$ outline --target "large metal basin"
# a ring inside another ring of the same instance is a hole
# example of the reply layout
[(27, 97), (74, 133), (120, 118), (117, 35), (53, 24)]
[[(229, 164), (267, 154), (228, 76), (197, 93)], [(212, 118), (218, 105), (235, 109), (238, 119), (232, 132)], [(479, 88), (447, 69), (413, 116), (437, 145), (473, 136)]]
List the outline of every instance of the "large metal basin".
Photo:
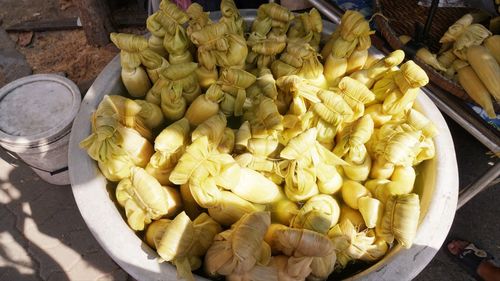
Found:
[[(79, 148), (79, 143), (91, 133), (90, 117), (105, 94), (125, 93), (125, 89), (121, 81), (120, 74), (121, 66), (117, 55), (103, 70), (86, 94), (72, 128), (69, 150), (69, 170), (73, 193), (79, 209), (91, 232), (109, 255), (126, 271), (138, 280), (176, 280), (176, 268), (168, 263), (157, 263), (158, 255), (130, 229), (111, 199), (115, 195), (107, 191), (107, 182), (100, 172), (95, 161), (90, 158), (85, 151)], [(436, 156), (433, 160), (427, 161), (420, 167), (415, 188), (421, 199), (421, 212), (419, 228), (412, 248), (407, 250), (396, 246), (381, 260), (367, 269), (348, 278), (354, 280), (411, 280), (429, 263), (443, 243), (451, 226), (456, 208), (458, 193), (458, 173), (454, 147), (449, 129), (439, 110), (425, 94), (421, 93), (417, 99), (417, 108), (435, 123), (440, 133), (435, 139)], [(248, 23), (255, 18), (257, 10), (241, 10), (242, 15)], [(329, 22), (324, 22), (325, 37), (332, 32), (335, 26)], [(219, 18), (219, 13), (212, 13), (213, 18)], [(207, 280), (198, 276), (197, 280)]]

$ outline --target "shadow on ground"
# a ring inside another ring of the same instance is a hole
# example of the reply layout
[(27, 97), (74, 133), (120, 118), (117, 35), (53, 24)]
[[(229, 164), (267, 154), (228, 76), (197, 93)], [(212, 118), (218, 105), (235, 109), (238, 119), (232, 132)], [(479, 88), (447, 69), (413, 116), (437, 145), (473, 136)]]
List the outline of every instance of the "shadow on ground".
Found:
[(0, 149), (0, 185), (0, 249), (0, 280), (10, 281), (39, 280), (127, 280), (128, 275), (115, 264), (102, 249), (91, 234), (83, 220), (75, 203), (70, 186), (54, 186), (43, 181), (28, 167), (15, 156), (4, 150)]

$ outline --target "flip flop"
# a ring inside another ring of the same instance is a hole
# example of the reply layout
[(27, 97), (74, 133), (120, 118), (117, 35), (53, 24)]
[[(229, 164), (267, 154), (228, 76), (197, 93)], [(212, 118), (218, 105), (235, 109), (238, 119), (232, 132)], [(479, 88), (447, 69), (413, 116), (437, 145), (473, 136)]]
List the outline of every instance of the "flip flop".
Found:
[[(446, 244), (446, 252), (450, 255), (455, 259), (459, 261), (457, 262), (464, 268), (473, 276), (478, 280), (483, 280), (477, 273), (477, 269), (481, 262), (493, 259), (493, 256), (484, 250), (479, 248), (474, 244), (466, 240), (458, 239), (451, 239)], [(448, 245), (454, 241), (463, 241), (470, 244), (467, 245), (455, 255), (448, 250)]]

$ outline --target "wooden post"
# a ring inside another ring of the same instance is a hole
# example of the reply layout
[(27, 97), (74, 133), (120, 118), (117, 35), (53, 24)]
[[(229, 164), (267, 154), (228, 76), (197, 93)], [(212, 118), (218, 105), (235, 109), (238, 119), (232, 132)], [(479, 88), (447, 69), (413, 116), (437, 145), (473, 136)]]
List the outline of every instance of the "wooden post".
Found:
[(111, 16), (110, 10), (106, 0), (77, 0), (76, 2), (80, 12), (80, 17), (82, 24), (88, 43), (95, 46), (104, 46), (110, 42), (109, 33), (114, 31), (114, 27)]

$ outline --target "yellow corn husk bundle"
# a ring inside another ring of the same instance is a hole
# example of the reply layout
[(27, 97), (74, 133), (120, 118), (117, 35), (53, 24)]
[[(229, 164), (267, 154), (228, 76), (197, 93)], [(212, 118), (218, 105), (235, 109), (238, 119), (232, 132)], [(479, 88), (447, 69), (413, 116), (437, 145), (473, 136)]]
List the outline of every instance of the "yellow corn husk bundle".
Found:
[[(320, 192), (317, 183), (317, 174), (320, 169), (321, 165), (341, 165), (348, 164), (337, 156), (321, 145), (316, 139), (317, 132), (316, 128), (311, 128), (291, 139), (284, 149), (280, 153), (280, 157), (284, 159), (290, 160), (287, 164), (285, 175), (285, 193), (290, 200), (295, 201), (301, 201), (306, 200)], [(326, 178), (321, 180), (325, 185), (328, 179)], [(331, 188), (336, 190), (336, 187)]]
[(148, 244), (156, 249), (161, 258), (165, 261), (171, 262), (176, 266), (178, 277), (187, 280), (194, 280), (193, 271), (201, 267), (201, 258), (206, 252), (210, 246), (215, 235), (222, 231), (221, 226), (206, 214), (202, 213), (192, 222), (183, 211), (172, 220), (159, 220), (152, 223), (147, 229), (146, 236), (150, 237)]
[(345, 204), (351, 208), (355, 209), (359, 209), (359, 204), (358, 199), (363, 198), (361, 197), (369, 196), (371, 195), (369, 190), (364, 186), (358, 182), (356, 181), (349, 180), (345, 180), (342, 186), (341, 193), (342, 191), (342, 198)]
[(333, 148), (334, 137), (341, 126), (343, 122), (347, 122), (353, 120), (353, 111), (348, 103), (338, 94), (330, 91), (321, 91), (317, 94), (321, 102), (313, 105), (310, 111), (313, 117), (309, 120), (310, 122), (309, 127), (315, 126), (318, 131), (317, 140), (322, 144), (329, 148)]
[(276, 60), (276, 56), (281, 53), (285, 50), (287, 43), (287, 39), (286, 35), (271, 35), (267, 37), (259, 34), (260, 33), (252, 32), (247, 40), (247, 43), (250, 48), (249, 54), (246, 59), (247, 64), (255, 66), (259, 69), (267, 68)]
[(204, 212), (204, 209), (200, 206), (199, 206), (191, 193), (190, 189), (188, 184), (184, 184), (180, 186), (179, 190), (181, 195), (183, 208), (184, 212), (192, 219), (196, 218), (196, 217)]
[(117, 95), (105, 95), (99, 105), (94, 115), (96, 119), (106, 116), (112, 117), (116, 119), (123, 125), (127, 127), (131, 128), (135, 130), (148, 140), (152, 140), (152, 127), (148, 127), (145, 123), (147, 122), (140, 115), (142, 108), (138, 103), (133, 100)]
[(386, 114), (383, 111), (383, 109), (382, 104), (377, 103), (369, 106), (365, 108), (365, 113), (366, 115), (370, 115), (372, 120), (374, 124), (374, 129), (379, 128), (384, 124), (388, 122), (392, 119), (392, 115)]
[(456, 55), (454, 54), (452, 49), (449, 50), (444, 52), (440, 54), (437, 58), (438, 62), (445, 68), (450, 68), (455, 60), (457, 59)]
[(337, 256), (337, 264), (341, 269), (346, 267), (348, 263), (354, 260), (360, 260), (370, 262), (375, 261), (383, 257), (388, 249), (387, 244), (383, 241), (377, 241), (373, 234), (367, 230), (359, 232), (350, 220), (344, 220), (335, 226), (328, 232), (328, 236), (333, 243)]
[(474, 19), (471, 14), (466, 14), (463, 16), (452, 25), (451, 25), (442, 37), (439, 42), (442, 43), (451, 43), (457, 40), (460, 36), (466, 29), (467, 27), (473, 23)]
[(275, 61), (271, 65), (271, 69), (274, 77), (279, 78), (288, 75), (297, 75), (310, 81), (310, 83), (322, 88), (327, 88), (326, 82), (323, 73), (323, 67), (318, 58), (319, 54), (307, 43), (298, 42), (296, 43), (289, 43), (285, 52), (281, 54), (280, 59)]
[(183, 96), (182, 87), (179, 85), (175, 85), (171, 84), (161, 90), (160, 96), (161, 102), (160, 106), (163, 113), (166, 119), (171, 121), (175, 121), (181, 119), (184, 115), (186, 110), (187, 104), (185, 99)]
[(219, 145), (223, 138), (225, 129), (227, 124), (227, 120), (224, 114), (219, 113), (209, 118), (194, 129), (191, 135), (191, 141), (193, 142), (197, 139), (204, 136), (208, 138), (209, 145), (211, 150), (216, 149)]
[(492, 35), (492, 34), (487, 28), (480, 24), (470, 24), (465, 30), (456, 40), (453, 46), (453, 51), (455, 55), (459, 58), (463, 60), (468, 60), (467, 53), (467, 49), (472, 46), (481, 45), (484, 40), (488, 37)]
[(471, 98), (482, 107), (490, 118), (495, 118), (496, 114), (494, 110), (493, 103), (490, 94), (488, 90), (483, 83), (471, 66), (466, 66), (458, 69), (458, 80), (460, 84)]
[(152, 220), (157, 219), (165, 215), (173, 216), (181, 209), (181, 200), (178, 192), (175, 188), (161, 186), (159, 182), (142, 168), (134, 167), (131, 170), (130, 178), (126, 178), (120, 181), (116, 189), (116, 197), (119, 204), (124, 207), (128, 223), (131, 228), (135, 230), (143, 230), (146, 224), (150, 224)]
[(169, 62), (173, 64), (183, 63), (192, 61), (192, 57), (188, 49), (190, 44), (190, 42), (187, 36), (186, 31), (183, 26), (189, 19), (188, 15), (174, 3), (165, 0), (160, 2), (160, 11), (155, 19), (163, 26), (166, 32), (165, 32), (163, 40), (163, 45), (169, 54)]
[(336, 200), (331, 195), (321, 194), (312, 197), (306, 201), (306, 202), (299, 210), (297, 214), (290, 223), (291, 227), (307, 229), (315, 231), (319, 233), (326, 234), (330, 228), (337, 224), (340, 214), (340, 208)]
[(283, 198), (271, 204), (269, 210), (271, 214), (271, 222), (286, 225), (290, 225), (290, 223), (295, 216), (296, 216), (299, 211), (299, 207), (297, 203), (290, 200), (284, 195)]
[(293, 114), (299, 116), (307, 112), (311, 105), (322, 101), (318, 97), (318, 93), (323, 90), (311, 84), (307, 80), (296, 75), (288, 75), (280, 78), (276, 81), (276, 85), (277, 85), (280, 91), (292, 96), (292, 101), (289, 106), (288, 113)]
[(148, 48), (140, 52), (140, 57), (142, 65), (146, 66), (146, 71), (150, 79), (153, 84), (159, 79), (160, 72), (164, 69), (169, 66), (168, 61), (159, 54), (152, 49)]
[(189, 18), (188, 25), (186, 29), (186, 34), (190, 37), (193, 32), (201, 30), (201, 29), (207, 25), (213, 24), (210, 18), (209, 17), (209, 12), (205, 12), (200, 4), (196, 3), (193, 3), (187, 8), (186, 13)]
[(249, 121), (252, 137), (264, 137), (272, 134), (277, 131), (283, 131), (283, 117), (278, 111), (276, 104), (273, 100), (265, 96), (261, 96), (254, 100), (252, 105), (243, 115), (243, 120)]
[(225, 94), (220, 104), (221, 110), (224, 114), (228, 115), (241, 116), (243, 113), (243, 106), (245, 102), (247, 96), (246, 89), (256, 81), (256, 77), (252, 74), (241, 69), (233, 68), (226, 68), (221, 71), (219, 79), (217, 83)]
[(483, 44), (490, 52), (498, 63), (500, 63), (500, 35), (493, 35), (484, 40)]
[(385, 57), (380, 59), (375, 62), (368, 68), (359, 70), (351, 74), (350, 77), (360, 82), (369, 88), (373, 87), (373, 84), (382, 78), (388, 71), (394, 67), (399, 65), (403, 60), (405, 55), (402, 50), (396, 50), (391, 53)]
[(364, 115), (364, 111), (365, 105), (371, 102), (375, 99), (375, 95), (364, 85), (356, 80), (349, 77), (344, 77), (340, 81), (336, 90), (339, 95), (343, 98), (353, 111), (353, 116), (345, 122), (351, 122), (356, 120)]
[(374, 197), (383, 203), (386, 203), (391, 196), (396, 195), (408, 194), (412, 191), (416, 176), (415, 171), (412, 167), (397, 166), (394, 170), (393, 174), (390, 176), (390, 180), (388, 179), (378, 179), (370, 180), (365, 183), (366, 188), (372, 193)]
[(87, 150), (88, 155), (99, 163), (99, 166), (105, 177), (111, 181), (118, 181), (129, 176), (131, 167), (136, 166), (144, 167), (147, 163), (153, 152), (151, 143), (134, 130), (124, 127), (114, 118), (110, 116), (97, 116), (94, 112), (92, 123), (92, 134), (80, 143), (80, 147)]
[(224, 128), (223, 136), (217, 148), (217, 150), (221, 153), (231, 154), (232, 153), (234, 149), (235, 139), (235, 133), (232, 129), (228, 128)]
[(180, 63), (175, 65), (171, 65), (160, 72), (160, 76), (164, 79), (171, 82), (172, 85), (178, 87), (182, 89), (182, 95), (188, 104), (189, 103), (193, 102), (196, 97), (200, 95), (201, 91), (200, 87), (198, 83), (198, 78), (196, 74), (197, 64), (192, 62), (185, 63)]
[(232, 33), (238, 34), (242, 37), (245, 30), (245, 24), (243, 20), (240, 15), (239, 11), (235, 4), (233, 0), (222, 0), (220, 5), (220, 9), (222, 16), (220, 22), (224, 23), (228, 26), (228, 30)]
[(247, 98), (253, 99), (260, 95), (263, 95), (276, 101), (278, 94), (278, 89), (277, 91), (276, 81), (273, 76), (270, 69), (266, 68), (260, 68), (255, 73), (257, 77), (256, 82), (250, 86), (247, 90)]
[(377, 81), (376, 81), (371, 89), (372, 91), (375, 95), (375, 100), (380, 103), (383, 103), (386, 97), (393, 92), (399, 90), (398, 86), (397, 85), (394, 80), (394, 77), (398, 70), (389, 70)]
[(433, 124), (431, 120), (430, 120), (421, 113), (418, 111), (414, 109), (410, 109), (407, 114), (406, 117), (406, 122), (415, 130), (421, 130), (424, 136), (428, 138), (432, 138), (439, 134), (437, 127)]
[(148, 40), (148, 47), (155, 52), (161, 56), (165, 58), (168, 54), (163, 45), (163, 41), (165, 34), (166, 30), (165, 29), (160, 22), (156, 19), (160, 11), (157, 11), (148, 17), (146, 21), (146, 27), (151, 34)]
[(252, 32), (256, 32), (262, 35), (266, 35), (271, 32), (274, 35), (283, 35), (287, 32), (291, 22), (294, 17), (292, 13), (287, 9), (275, 3), (269, 3), (267, 4), (260, 5), (257, 12), (257, 16), (252, 25)]
[(341, 189), (343, 183), (343, 179), (335, 165), (330, 165), (322, 163), (318, 163), (316, 167), (317, 169), (317, 183), (319, 192), (323, 194), (333, 194), (337, 192)]
[(394, 84), (397, 85), (397, 89), (394, 89), (394, 85), (389, 84), (387, 89), (390, 89), (383, 102), (383, 112), (392, 115), (396, 115), (411, 108), (419, 92), (419, 88), (424, 86), (430, 81), (425, 71), (412, 61), (408, 61), (402, 65), (400, 71), (395, 71), (392, 77)]
[(336, 86), (345, 74), (350, 74), (355, 71), (361, 69), (364, 65), (368, 55), (367, 51), (371, 44), (370, 35), (374, 32), (370, 30), (368, 21), (365, 20), (363, 15), (356, 11), (347, 11), (343, 16), (337, 32), (333, 35), (325, 46), (322, 51), (322, 56), (326, 59), (325, 63), (324, 74), (329, 85)]
[(302, 13), (292, 21), (292, 25), (288, 31), (287, 36), (291, 42), (298, 41), (308, 43), (315, 49), (319, 51), (319, 45), (321, 37), (321, 33), (323, 29), (322, 21), (320, 13), (313, 7), (308, 13), (306, 12)]
[(245, 215), (229, 229), (216, 235), (212, 244), (205, 255), (205, 271), (211, 276), (221, 275), (234, 278), (238, 276), (248, 276), (249, 280), (277, 280), (275, 271), (268, 270), (270, 279), (250, 279), (255, 274), (262, 274), (261, 270), (269, 263), (271, 256), (270, 246), (264, 242), (264, 237), (270, 224), (270, 216), (268, 212), (254, 212)]
[(236, 222), (246, 214), (260, 211), (264, 211), (265, 207), (264, 205), (255, 204), (244, 199), (237, 195), (232, 192), (226, 191), (222, 191), (220, 199), (217, 205), (208, 209), (208, 212), (211, 217), (222, 225), (226, 226), (230, 226)]
[(155, 130), (159, 128), (164, 125), (165, 119), (162, 112), (160, 107), (158, 105), (148, 102), (144, 100), (133, 100), (142, 108), (137, 115), (142, 119), (144, 124), (150, 129)]
[(337, 155), (344, 158), (349, 163), (360, 164), (364, 162), (367, 152), (365, 144), (372, 136), (374, 128), (374, 123), (370, 115), (364, 115), (359, 119), (343, 128), (337, 135), (337, 143), (333, 151)]
[(121, 66), (122, 66), (121, 75), (122, 80), (129, 94), (134, 97), (144, 97), (149, 89), (151, 88), (151, 83), (145, 70), (141, 66), (140, 52), (148, 48), (148, 42), (143, 36), (120, 33), (111, 33), (110, 36), (111, 41), (121, 50), (120, 52)]
[(190, 130), (189, 124), (186, 118), (183, 118), (173, 123), (162, 131), (155, 139), (155, 149), (156, 153), (152, 156), (146, 168), (146, 171), (153, 176), (163, 185), (170, 184), (169, 177), (171, 172), (177, 163), (177, 162), (183, 153), (188, 143), (189, 139), (188, 135)]
[(209, 71), (212, 71), (216, 65), (226, 68), (233, 67), (231, 66), (243, 67), (248, 53), (248, 50), (245, 39), (240, 35), (229, 32), (227, 25), (222, 22), (204, 26), (201, 30), (195, 31), (191, 34), (191, 40), (198, 48), (197, 52), (199, 64)]
[(421, 131), (415, 131), (405, 124), (395, 126), (390, 124), (388, 124), (381, 127), (377, 133), (378, 135), (378, 141), (374, 145), (374, 153), (377, 158), (381, 157), (385, 160), (395, 165), (401, 165), (408, 166), (412, 164), (418, 152), (420, 144), (420, 139), (422, 135)]
[(310, 265), (311, 269), (311, 274), (305, 279), (311, 281), (315, 281), (326, 280), (330, 274), (334, 271), (337, 258), (335, 251), (333, 251), (332, 254), (322, 257), (314, 257)]
[(351, 208), (345, 204), (343, 203), (341, 204), (340, 205), (340, 214), (339, 223), (348, 220), (353, 224), (356, 229), (361, 230), (365, 229), (366, 227), (364, 219), (359, 211)]
[(335, 252), (331, 241), (324, 235), (305, 229), (297, 229), (289, 228), (283, 225), (273, 224), (269, 227), (264, 240), (271, 245), (271, 249), (276, 252), (284, 255), (273, 256), (269, 265), (272, 268), (278, 271), (278, 280), (303, 280), (312, 274), (314, 276), (327, 275), (332, 272), (325, 272), (334, 268), (329, 262), (335, 262)]
[(428, 49), (424, 47), (419, 49), (416, 54), (416, 57), (419, 59), (423, 62), (437, 70), (440, 71), (446, 72), (447, 69), (438, 61), (436, 54), (431, 53)]
[(474, 70), (483, 83), (490, 93), (495, 99), (498, 103), (500, 100), (500, 66), (492, 55), (486, 47), (480, 46), (470, 46), (467, 51), (467, 59)]
[(385, 205), (385, 211), (380, 223), (376, 228), (377, 236), (383, 239), (389, 243), (392, 243), (395, 239), (406, 248), (410, 248), (413, 240), (415, 236), (419, 220), (420, 208), (420, 204), (418, 195), (411, 193), (412, 194), (394, 195), (389, 198)]
[(207, 91), (206, 93), (199, 96), (193, 101), (186, 111), (185, 116), (189, 121), (190, 125), (196, 126), (200, 124), (212, 116), (217, 114), (219, 111), (219, 102), (224, 98), (224, 93), (219, 85), (212, 85)]

